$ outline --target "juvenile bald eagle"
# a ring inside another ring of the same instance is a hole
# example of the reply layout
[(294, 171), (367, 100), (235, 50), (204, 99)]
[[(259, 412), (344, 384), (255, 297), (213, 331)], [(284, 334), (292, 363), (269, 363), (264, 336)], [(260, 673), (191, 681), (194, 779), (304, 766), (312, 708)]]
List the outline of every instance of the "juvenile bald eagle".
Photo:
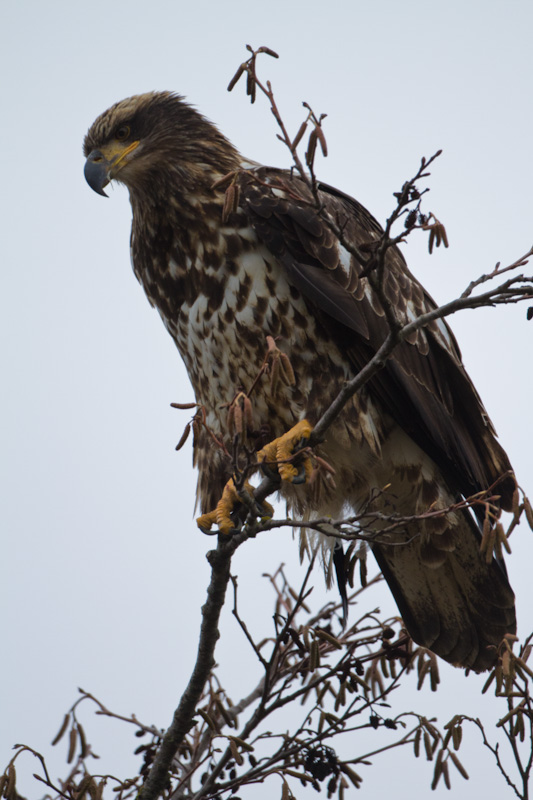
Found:
[[(252, 429), (278, 438), (304, 419), (312, 426), (342, 388), (370, 359), (389, 332), (382, 311), (359, 261), (344, 248), (328, 224), (327, 215), (343, 230), (344, 241), (366, 249), (383, 234), (378, 222), (356, 200), (320, 183), (320, 214), (307, 184), (295, 174), (245, 161), (217, 128), (174, 93), (158, 92), (131, 97), (112, 106), (95, 121), (84, 140), (85, 174), (89, 185), (99, 194), (112, 179), (128, 186), (133, 213), (131, 249), (134, 270), (152, 305), (157, 308), (185, 363), (198, 403), (205, 408), (207, 427), (230, 447), (226, 410), (239, 391), (248, 392), (263, 363), (267, 335), (289, 356), (297, 380), (280, 385), (273, 396), (267, 375), (254, 387)], [(493, 427), (461, 362), (460, 350), (447, 324), (438, 319), (400, 345), (380, 373), (348, 403), (318, 452), (336, 469), (335, 482), (324, 477), (300, 487), (285, 480), (281, 491), (293, 508), (309, 518), (315, 515), (339, 518), (345, 509), (368, 508), (369, 497), (377, 495), (373, 508), (406, 516), (444, 507), (499, 482), (500, 507), (510, 509), (515, 486), (507, 456), (495, 438)], [(471, 513), (462, 511), (410, 524), (394, 536), (377, 537), (373, 550), (412, 638), (453, 664), (480, 670), (493, 665), (502, 636), (515, 631), (514, 597), (501, 562), (488, 563), (479, 555), (480, 527)], [(401, 252), (396, 247), (387, 251), (383, 288), (403, 323), (435, 307), (433, 301), (409, 271)], [(198, 496), (204, 514), (215, 507), (232, 472), (228, 458), (203, 427), (194, 443), (194, 458), (199, 470)], [(240, 192), (238, 206), (224, 216), (225, 185), (219, 181), (230, 172)]]

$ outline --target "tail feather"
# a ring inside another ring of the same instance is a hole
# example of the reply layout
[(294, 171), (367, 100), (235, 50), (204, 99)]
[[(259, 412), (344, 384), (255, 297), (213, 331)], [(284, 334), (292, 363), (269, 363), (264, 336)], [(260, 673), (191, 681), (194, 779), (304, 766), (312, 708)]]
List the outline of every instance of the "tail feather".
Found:
[(453, 552), (448, 552), (441, 566), (427, 566), (420, 558), (420, 545), (417, 539), (403, 545), (398, 542), (394, 546), (373, 545), (374, 555), (394, 596), (407, 629), (415, 642), (431, 650), (454, 665), (481, 671), (488, 669), (493, 665), (497, 655), (497, 648), (505, 634), (516, 632), (514, 595), (507, 579), (505, 567), (495, 559), (488, 565), (479, 552), (480, 535), (475, 523), (469, 514), (461, 515), (453, 530), (455, 546)]

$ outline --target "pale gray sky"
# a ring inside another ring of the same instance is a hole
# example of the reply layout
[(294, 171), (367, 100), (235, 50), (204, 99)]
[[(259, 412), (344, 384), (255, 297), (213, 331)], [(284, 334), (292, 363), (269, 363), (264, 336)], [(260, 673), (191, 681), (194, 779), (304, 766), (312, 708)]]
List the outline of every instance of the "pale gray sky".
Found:
[[(529, 0), (438, 2), (272, 0), (268, 3), (163, 1), (21, 2), (1, 5), (2, 106), (2, 386), (2, 658), (0, 758), (3, 767), (15, 742), (25, 742), (44, 752), (58, 775), (65, 755), (48, 745), (80, 685), (114, 709), (166, 727), (192, 662), (207, 573), (204, 554), (213, 542), (199, 534), (192, 519), (195, 478), (190, 469), (190, 450), (173, 451), (188, 416), (169, 408), (169, 402), (193, 399), (176, 350), (130, 271), (128, 246), (130, 211), (126, 190), (115, 190), (107, 202), (92, 192), (83, 179), (82, 139), (94, 117), (122, 97), (156, 88), (181, 91), (249, 157), (273, 165), (289, 164), (265, 102), (250, 107), (240, 86), (230, 95), (225, 87), (245, 54), (245, 44), (268, 45), (281, 54), (278, 62), (266, 58), (260, 69), (272, 80), (282, 113), (296, 131), (304, 99), (325, 113), (330, 156), (318, 165), (320, 178), (359, 198), (382, 222), (393, 207), (392, 193), (416, 170), (420, 156), (445, 151), (433, 170), (428, 205), (447, 226), (451, 248), (428, 257), (425, 242), (410, 242), (405, 252), (411, 268), (441, 302), (456, 296), (472, 278), (524, 253), (533, 241), (531, 132), (533, 127), (532, 5)], [(523, 306), (464, 314), (452, 320), (466, 362), (525, 489), (533, 494), (531, 411), (533, 327)], [(286, 531), (253, 541), (236, 559), (242, 595), (262, 631), (272, 612), (271, 598), (259, 575), (286, 559), (297, 576), (295, 549)], [(380, 767), (362, 771), (368, 796), (393, 788), (397, 800), (428, 793), (432, 765), (410, 764), (408, 753), (401, 762), (383, 759)], [(431, 707), (443, 723), (459, 710), (495, 716), (503, 711), (490, 697), (478, 698), (481, 680), (449, 669)], [(83, 720), (107, 770), (127, 775), (135, 742), (130, 732), (86, 711)], [(517, 593), (520, 633), (532, 628), (531, 532), (523, 526), (513, 536), (509, 571)], [(217, 652), (222, 672), (236, 696), (255, 667), (229, 614), (225, 615), (226, 638)], [(490, 797), (506, 789), (480, 746), (465, 758), (471, 781), (453, 775), (456, 800), (484, 791)], [(37, 765), (28, 757), (19, 766), (22, 792), (32, 798), (44, 793), (30, 778)], [(410, 779), (403, 789), (394, 774), (400, 762)], [(415, 694), (405, 704), (424, 709), (428, 698)], [(373, 601), (393, 610), (385, 590)], [(244, 665), (235, 675), (236, 652)], [(366, 747), (355, 738), (354, 753)]]

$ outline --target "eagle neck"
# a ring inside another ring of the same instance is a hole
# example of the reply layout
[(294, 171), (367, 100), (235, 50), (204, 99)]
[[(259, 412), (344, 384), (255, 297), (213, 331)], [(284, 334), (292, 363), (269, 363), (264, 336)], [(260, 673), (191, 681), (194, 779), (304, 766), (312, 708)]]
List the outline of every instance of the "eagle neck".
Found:
[(223, 261), (225, 246), (220, 230), (224, 198), (224, 193), (211, 187), (214, 181), (210, 179), (197, 183), (193, 190), (188, 182), (167, 184), (162, 181), (156, 189), (149, 194), (130, 191), (133, 214), (131, 245), (132, 262), (135, 274), (143, 287), (151, 304), (157, 308), (168, 327), (170, 320), (176, 320), (184, 307), (190, 306), (195, 301), (201, 285), (200, 274), (206, 271), (218, 271)]

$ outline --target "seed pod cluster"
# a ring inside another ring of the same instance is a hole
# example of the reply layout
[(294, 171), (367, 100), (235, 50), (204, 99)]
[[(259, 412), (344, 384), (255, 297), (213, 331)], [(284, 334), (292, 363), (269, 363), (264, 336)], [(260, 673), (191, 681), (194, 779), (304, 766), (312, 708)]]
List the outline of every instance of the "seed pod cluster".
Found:
[(291, 144), (291, 151), (294, 153), (296, 150), (307, 129), (308, 125), (308, 121), (306, 119), (301, 125), (296, 135)]
[(323, 156), (326, 157), (328, 153), (326, 140), (321, 126), (319, 122), (314, 122), (314, 127), (310, 134), (305, 155), (305, 159), (307, 166), (311, 169), (313, 168), (316, 152), (317, 143), (321, 145), (320, 146)]
[(253, 410), (252, 403), (248, 395), (243, 392), (239, 392), (231, 403), (228, 408), (227, 423), (228, 429), (231, 436), (239, 436), (243, 438), (253, 430)]
[(438, 665), (438, 661), (435, 655), (430, 651), (420, 648), (418, 654), (418, 680), (417, 689), (420, 690), (424, 682), (425, 678), (429, 675), (430, 679), (430, 685), (431, 691), (436, 691), (440, 680)]
[(490, 564), (492, 560), (494, 551), (496, 550), (497, 557), (501, 557), (502, 551), (502, 543), (510, 553), (510, 548), (502, 525), (497, 520), (497, 515), (500, 512), (488, 503), (485, 503), (485, 515), (482, 528), (482, 537), (480, 545), (480, 555), (485, 558), (486, 563)]
[(186, 426), (178, 443), (175, 448), (176, 451), (179, 451), (183, 447), (187, 440), (189, 436), (191, 430), (192, 424), (190, 421)]
[(446, 230), (443, 224), (431, 213), (430, 218), (434, 218), (434, 222), (430, 224), (429, 222), (422, 226), (424, 230), (429, 230), (430, 233), (428, 245), (429, 253), (432, 254), (434, 246), (439, 247), (442, 243), (447, 249), (449, 245)]
[(3, 783), (2, 792), (2, 796), (9, 800), (13, 800), (16, 796), (16, 778), (17, 778), (15, 765), (12, 761), (7, 768), (7, 776), (4, 776)]
[(70, 713), (66, 713), (61, 726), (58, 732), (54, 738), (51, 743), (53, 747), (61, 740), (66, 731), (69, 724), (70, 718)]
[(288, 356), (278, 348), (273, 337), (267, 336), (267, 342), (268, 350), (266, 358), (266, 364), (270, 377), (270, 390), (272, 395), (275, 396), (278, 387), (280, 383), (287, 386), (293, 386), (296, 382), (295, 374), (292, 365)]
[(240, 193), (240, 187), (234, 180), (228, 187), (225, 192), (223, 209), (222, 214), (222, 222), (227, 222), (231, 214), (236, 213), (239, 207)]

